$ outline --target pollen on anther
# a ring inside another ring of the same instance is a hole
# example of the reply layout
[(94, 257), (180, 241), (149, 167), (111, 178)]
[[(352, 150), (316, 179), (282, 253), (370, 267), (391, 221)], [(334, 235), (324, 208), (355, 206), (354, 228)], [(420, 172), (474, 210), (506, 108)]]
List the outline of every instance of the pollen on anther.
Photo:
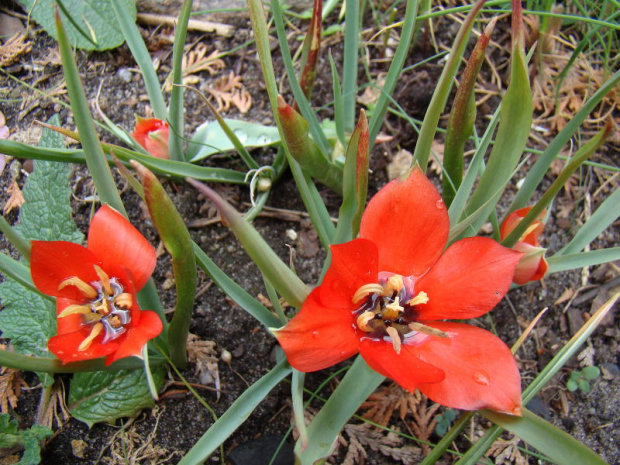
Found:
[(357, 318), (356, 323), (358, 328), (363, 331), (368, 332), (372, 332), (373, 328), (368, 324), (371, 321), (375, 318), (375, 313), (367, 311), (360, 314)]
[(95, 271), (99, 278), (101, 282), (106, 295), (113, 295), (113, 291), (110, 284), (110, 279), (106, 272), (98, 266), (97, 265), (93, 265)]
[(130, 309), (132, 306), (133, 298), (132, 300), (132, 295), (128, 293), (122, 293), (115, 298), (114, 303), (118, 308), (126, 309)]
[(382, 294), (384, 287), (377, 283), (369, 283), (360, 287), (355, 293), (352, 299), (353, 303), (355, 304), (359, 303), (362, 299), (371, 294)]
[(59, 313), (57, 317), (62, 318), (74, 314), (82, 314), (82, 315), (91, 313), (91, 307), (84, 305), (69, 305)]
[(397, 329), (393, 327), (387, 327), (386, 330), (387, 334), (390, 336), (393, 346), (394, 349), (397, 354), (400, 354), (401, 348), (401, 343), (400, 336)]
[(425, 292), (419, 292), (418, 294), (407, 302), (407, 305), (414, 306), (422, 304), (426, 304), (430, 300), (428, 296)]
[(89, 335), (82, 341), (78, 347), (78, 351), (83, 351), (89, 348), (93, 341), (104, 329), (103, 323), (96, 323), (93, 327)]

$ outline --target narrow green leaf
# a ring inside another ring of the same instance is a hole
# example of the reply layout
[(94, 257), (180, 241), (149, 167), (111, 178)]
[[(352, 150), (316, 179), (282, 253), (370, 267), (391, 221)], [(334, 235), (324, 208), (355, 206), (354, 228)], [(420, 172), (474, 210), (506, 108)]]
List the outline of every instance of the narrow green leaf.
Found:
[(259, 302), (227, 275), (200, 249), (198, 245), (194, 244), (194, 251), (198, 265), (219, 288), (237, 304), (249, 314), (255, 318), (267, 328), (279, 327), (283, 323), (264, 306)]
[(117, 23), (128, 45), (135, 60), (140, 68), (154, 116), (162, 120), (166, 120), (168, 115), (160, 83), (158, 78), (151, 58), (145, 43), (135, 22), (135, 16), (132, 16), (130, 6), (132, 5), (135, 13), (135, 7), (132, 1), (122, 0), (112, 0), (110, 3), (114, 12)]
[(486, 410), (479, 411), (482, 415), (494, 423), (515, 434), (534, 447), (558, 463), (563, 464), (575, 463), (593, 465), (599, 464), (604, 465), (608, 463), (586, 446), (563, 431), (526, 409), (523, 409), (523, 417), (517, 417)]
[[(125, 371), (111, 372), (76, 373), (72, 379), (68, 403), (69, 410), (74, 417), (92, 427), (95, 423), (106, 422), (110, 423), (119, 418), (133, 416), (143, 409), (154, 405), (143, 369)], [(162, 386), (166, 370), (162, 365), (152, 370), (155, 383), (159, 388)]]
[(569, 120), (564, 128), (554, 138), (533, 166), (528, 171), (523, 183), (509, 208), (508, 213), (524, 207), (529, 203), (533, 194), (537, 189), (552, 162), (560, 153), (564, 146), (576, 132), (585, 119), (587, 118), (605, 96), (614, 89), (616, 85), (620, 80), (620, 70), (618, 70), (588, 99), (574, 116)]
[(404, 21), (400, 36), (399, 42), (391, 62), (378, 100), (372, 113), (369, 124), (369, 136), (371, 150), (384, 122), (390, 100), (392, 99), (392, 95), (401, 76), (404, 65), (408, 56), (414, 34), (415, 25), (417, 20), (419, 0), (407, 0)]
[(345, 145), (344, 112), (342, 97), (342, 91), (338, 75), (338, 71), (330, 50), (329, 57), (333, 85), (334, 103), (334, 120), (338, 139), (343, 146)]
[(358, 356), (349, 370), (323, 407), (308, 426), (308, 446), (303, 450), (300, 442), (296, 443), (295, 452), (301, 465), (312, 465), (318, 460), (328, 456), (339, 433), (346, 423), (355, 413), (359, 407), (385, 378), (373, 370), (368, 366), (361, 356)]
[(557, 194), (569, 180), (572, 175), (583, 162), (589, 157), (606, 141), (612, 130), (612, 125), (610, 121), (607, 125), (578, 150), (570, 161), (564, 168), (553, 183), (549, 189), (545, 192), (537, 203), (502, 242), (505, 247), (513, 247), (521, 236), (537, 217), (542, 214), (545, 208), (550, 205)]
[(344, 128), (346, 132), (352, 132), (354, 127), (356, 101), (358, 89), (357, 75), (358, 73), (359, 49), (361, 18), (361, 10), (359, 0), (345, 0), (345, 29), (344, 46), (343, 69), (343, 104)]
[(620, 247), (609, 248), (604, 249), (572, 254), (556, 255), (547, 259), (549, 267), (548, 274), (558, 272), (591, 266), (595, 266), (604, 263), (620, 260)]
[(169, 122), (171, 129), (169, 137), (170, 156), (172, 160), (185, 160), (183, 148), (184, 120), (184, 98), (183, 75), (182, 61), (186, 39), (188, 24), (191, 12), (193, 0), (184, 0), (180, 14), (176, 24), (173, 46), (173, 56), (172, 60), (173, 64), (172, 79), (173, 86), (171, 90), (169, 112)]
[[(139, 163), (133, 162), (132, 165), (140, 177), (144, 188), (145, 199), (151, 218), (166, 249), (171, 257), (176, 289), (176, 303), (174, 315), (168, 330), (168, 344), (171, 362), (183, 370), (187, 365), (186, 345), (197, 286), (197, 272), (192, 240), (184, 221), (163, 187), (155, 175)], [(165, 315), (160, 315), (165, 324)]]
[(110, 168), (102, 151), (89, 108), (74, 57), (60, 17), (57, 16), (56, 20), (59, 48), (68, 92), (75, 121), (81, 140), (87, 165), (101, 201), (108, 204), (126, 216), (126, 212), (113, 179)]
[(447, 101), (453, 82), (455, 76), (468, 41), (475, 18), (486, 0), (478, 0), (472, 8), (460, 28), (446, 63), (443, 70), (424, 118), (414, 153), (414, 163), (417, 163), (425, 172), (431, 150), (432, 143), (438, 126), (439, 119)]
[(207, 431), (180, 461), (178, 465), (196, 465), (201, 464), (245, 421), (276, 385), (290, 373), (291, 369), (286, 360), (282, 360), (275, 367), (246, 390)]
[(299, 308), (309, 293), (308, 288), (292, 270), (282, 261), (251, 224), (246, 221), (233, 207), (214, 191), (203, 184), (192, 179), (186, 180), (209, 199), (219, 211), (223, 221), (230, 227), (252, 260), (258, 267), (264, 275), (274, 286), (279, 293), (290, 305)]
[(299, 79), (300, 87), (306, 98), (310, 99), (316, 78), (318, 59), (320, 50), (322, 23), (322, 0), (314, 0), (311, 21), (302, 46), (301, 69), (301, 74)]
[(570, 242), (559, 251), (556, 255), (567, 255), (574, 254), (581, 251), (606, 229), (613, 224), (616, 219), (620, 216), (620, 189), (617, 189), (600, 205), (594, 213), (578, 231)]

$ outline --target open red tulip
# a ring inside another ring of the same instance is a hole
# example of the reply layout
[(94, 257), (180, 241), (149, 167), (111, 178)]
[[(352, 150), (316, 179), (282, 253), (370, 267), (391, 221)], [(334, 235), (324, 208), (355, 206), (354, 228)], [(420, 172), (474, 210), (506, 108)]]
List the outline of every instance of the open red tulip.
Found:
[(449, 235), (449, 218), (444, 204), (435, 188), (420, 170), (414, 170), (407, 179), (391, 181), (371, 199), (361, 221), (360, 237), (347, 243), (331, 246), (331, 264), (320, 286), (313, 290), (296, 316), (284, 327), (274, 331), (292, 366), (300, 371), (311, 372), (325, 368), (344, 360), (359, 352), (371, 368), (411, 391), (417, 388), (434, 401), (450, 407), (469, 410), (487, 408), (515, 415), (521, 414), (520, 378), (515, 359), (507, 346), (493, 334), (474, 326), (441, 320), (474, 318), (490, 311), (506, 294), (521, 254), (506, 248), (489, 238), (476, 237), (459, 240), (443, 251)]
[(159, 335), (163, 328), (161, 318), (153, 311), (141, 311), (135, 294), (146, 284), (154, 269), (156, 260), (155, 250), (148, 242), (119, 212), (106, 205), (94, 215), (89, 230), (87, 247), (64, 241), (32, 241), (31, 258), (31, 273), (34, 284), (41, 292), (57, 298), (58, 332), (48, 343), (48, 349), (65, 363), (93, 359), (105, 356), (107, 365), (127, 356), (140, 356), (143, 348), (147, 341)]
[(167, 122), (156, 118), (143, 118), (138, 116), (136, 125), (132, 137), (148, 152), (157, 158), (170, 159), (169, 148), (169, 126)]
[[(522, 285), (528, 282), (542, 279), (548, 270), (548, 265), (545, 259), (545, 255), (546, 249), (541, 247), (538, 239), (544, 229), (545, 225), (541, 220), (547, 212), (543, 211), (524, 233), (513, 247), (513, 249), (524, 254), (516, 267), (513, 283)], [(508, 215), (500, 227), (500, 236), (502, 240), (507, 237), (530, 211), (532, 207), (527, 207), (515, 211)]]

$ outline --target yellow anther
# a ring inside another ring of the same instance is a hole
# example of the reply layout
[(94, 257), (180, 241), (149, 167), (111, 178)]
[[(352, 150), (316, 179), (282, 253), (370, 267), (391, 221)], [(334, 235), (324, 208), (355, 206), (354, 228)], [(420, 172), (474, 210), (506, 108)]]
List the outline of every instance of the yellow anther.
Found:
[(58, 290), (61, 290), (68, 286), (75, 286), (86, 298), (91, 299), (96, 298), (98, 294), (97, 290), (87, 283), (77, 277), (73, 277), (66, 279), (59, 284)]
[(399, 293), (404, 286), (403, 279), (401, 275), (391, 275), (388, 279), (384, 287), (383, 296), (391, 296), (394, 292)]
[(385, 305), (382, 316), (386, 319), (392, 320), (398, 318), (400, 314), (405, 310), (400, 304), (398, 295), (394, 300), (394, 301), (386, 305)]
[(102, 323), (96, 323), (93, 327), (88, 337), (86, 337), (78, 347), (78, 351), (83, 351), (88, 349), (92, 343), (95, 338), (105, 329)]
[(443, 338), (447, 338), (448, 334), (438, 329), (431, 327), (425, 325), (417, 322), (412, 322), (407, 325), (411, 330), (429, 335)]
[(359, 329), (366, 332), (372, 332), (373, 328), (368, 324), (371, 321), (375, 318), (375, 313), (368, 311), (361, 313), (357, 318), (356, 323)]
[(59, 315), (58, 313), (58, 318), (62, 318), (73, 314), (82, 314), (82, 315), (91, 313), (91, 310), (90, 306), (76, 305), (68, 305)]
[(414, 306), (422, 304), (426, 304), (430, 299), (429, 298), (425, 292), (419, 292), (418, 294), (407, 302), (407, 305)]
[(382, 294), (384, 287), (377, 283), (370, 283), (362, 286), (356, 291), (352, 299), (353, 303), (357, 304), (367, 296), (371, 294)]
[(107, 321), (109, 322), (111, 327), (116, 328), (118, 328), (122, 326), (122, 322), (120, 317), (117, 315), (112, 315), (114, 316), (108, 317)]
[(401, 341), (400, 336), (396, 328), (390, 326), (386, 328), (387, 335), (388, 334), (389, 335), (392, 341), (393, 347), (397, 354), (400, 354), (401, 346)]
[(116, 307), (124, 309), (129, 309), (132, 307), (133, 301), (132, 295), (129, 293), (122, 293), (115, 298), (114, 303)]
[(109, 276), (100, 267), (96, 265), (93, 265), (96, 273), (98, 276), (102, 284), (103, 288), (104, 291), (106, 295), (110, 296), (114, 293), (111, 287), (110, 282)]

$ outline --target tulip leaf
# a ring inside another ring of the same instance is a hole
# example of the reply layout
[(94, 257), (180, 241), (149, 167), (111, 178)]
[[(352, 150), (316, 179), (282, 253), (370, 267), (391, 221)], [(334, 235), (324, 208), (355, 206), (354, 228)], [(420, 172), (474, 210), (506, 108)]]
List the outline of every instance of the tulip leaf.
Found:
[[(73, 416), (92, 427), (95, 423), (104, 422), (112, 422), (118, 418), (132, 416), (140, 410), (154, 405), (143, 369), (112, 372), (76, 373), (71, 382), (68, 406)], [(163, 385), (165, 370), (163, 366), (151, 367), (153, 378), (158, 389)]]
[[(124, 42), (124, 38), (115, 16), (111, 3), (97, 0), (18, 0), (24, 9), (29, 12), (29, 16), (42, 26), (51, 37), (58, 38), (55, 26), (55, 12), (58, 10), (63, 21), (66, 25), (67, 34), (72, 46), (87, 50), (105, 50), (114, 48), (119, 46)], [(125, 11), (129, 13), (135, 22), (136, 11), (135, 2), (131, 0), (122, 0), (125, 5)]]

